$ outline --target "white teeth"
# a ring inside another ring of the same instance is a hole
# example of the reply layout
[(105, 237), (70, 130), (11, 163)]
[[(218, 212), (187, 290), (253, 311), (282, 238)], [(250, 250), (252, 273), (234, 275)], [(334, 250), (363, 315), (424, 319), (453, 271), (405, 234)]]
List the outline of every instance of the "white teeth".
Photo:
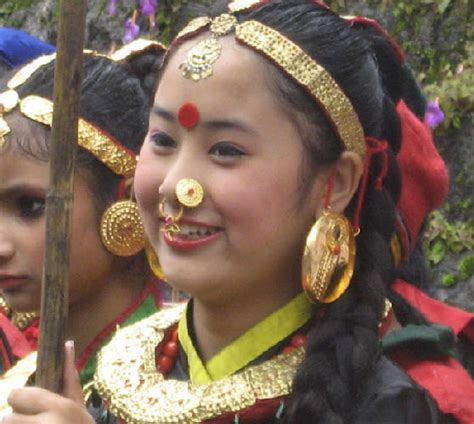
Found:
[(180, 228), (180, 235), (185, 236), (191, 238), (198, 238), (204, 236), (209, 236), (219, 231), (217, 227), (205, 227), (187, 224), (179, 224)]

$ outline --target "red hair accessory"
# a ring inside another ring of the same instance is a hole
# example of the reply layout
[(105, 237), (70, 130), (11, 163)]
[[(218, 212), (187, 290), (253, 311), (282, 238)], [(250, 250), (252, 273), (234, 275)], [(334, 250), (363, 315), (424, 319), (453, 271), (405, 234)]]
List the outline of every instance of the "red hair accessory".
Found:
[(397, 156), (397, 160), (401, 173), (401, 192), (398, 207), (403, 222), (407, 227), (411, 245), (402, 247), (410, 253), (415, 245), (418, 234), (423, 223), (428, 214), (442, 203), (447, 195), (449, 186), (447, 168), (442, 158), (439, 154), (434, 144), (430, 128), (415, 115), (404, 102), (400, 101), (397, 105), (397, 111), (401, 119), (402, 133), (402, 141), (401, 148)]
[(198, 110), (196, 106), (192, 103), (184, 103), (180, 108), (178, 112), (178, 119), (180, 124), (187, 129), (192, 129), (198, 124), (200, 115)]
[(360, 215), (367, 184), (368, 175), (373, 155), (382, 154), (382, 167), (374, 183), (375, 189), (379, 191), (382, 189), (383, 180), (388, 170), (388, 160), (387, 151), (388, 145), (387, 141), (378, 139), (370, 136), (365, 137), (367, 148), (367, 155), (365, 160), (364, 169), (360, 185), (356, 208), (353, 219), (353, 226), (356, 232), (360, 227)]
[(373, 28), (387, 40), (395, 51), (401, 64), (405, 64), (405, 54), (398, 43), (397, 43), (382, 25), (377, 21), (373, 19), (362, 16), (355, 16), (351, 17), (342, 17), (351, 24), (358, 24), (367, 25)]

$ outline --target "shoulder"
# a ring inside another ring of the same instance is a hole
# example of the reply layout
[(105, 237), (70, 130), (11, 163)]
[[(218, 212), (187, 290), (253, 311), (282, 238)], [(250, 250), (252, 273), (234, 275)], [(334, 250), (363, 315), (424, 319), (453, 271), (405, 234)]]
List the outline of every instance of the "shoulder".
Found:
[(374, 424), (383, 422), (385, 424), (447, 424), (445, 416), (441, 414), (435, 402), (426, 391), (419, 386), (399, 367), (385, 357), (381, 357), (375, 366), (373, 374), (365, 387), (361, 391), (358, 411), (353, 423), (360, 424)]

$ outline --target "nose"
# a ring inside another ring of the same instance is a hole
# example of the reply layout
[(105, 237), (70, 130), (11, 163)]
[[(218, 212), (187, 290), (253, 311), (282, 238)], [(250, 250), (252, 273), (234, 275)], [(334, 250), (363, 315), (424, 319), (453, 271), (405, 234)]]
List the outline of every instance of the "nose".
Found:
[[(181, 186), (180, 192), (189, 186), (189, 190), (193, 191), (188, 195), (197, 195), (194, 192), (197, 189), (201, 190), (204, 185), (199, 170), (200, 166), (196, 159), (191, 159), (187, 160), (180, 157), (168, 170), (159, 189), (159, 194), (160, 200), (166, 200), (167, 209), (171, 209), (169, 213), (179, 211), (183, 205), (192, 209), (191, 203), (187, 204), (186, 194), (181, 193), (178, 199), (177, 190), (178, 186)], [(195, 201), (197, 207), (205, 200), (201, 197), (201, 201)], [(200, 183), (197, 186), (194, 182)], [(190, 179), (192, 183), (189, 182)]]

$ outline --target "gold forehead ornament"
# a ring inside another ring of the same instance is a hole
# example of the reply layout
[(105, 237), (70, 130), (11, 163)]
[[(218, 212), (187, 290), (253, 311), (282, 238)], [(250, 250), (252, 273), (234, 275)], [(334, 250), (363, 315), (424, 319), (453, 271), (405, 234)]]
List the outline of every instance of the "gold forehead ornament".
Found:
[(207, 23), (211, 22), (210, 31), (211, 29), (211, 37), (201, 41), (190, 50), (185, 60), (180, 66), (184, 77), (196, 81), (210, 77), (213, 73), (212, 66), (220, 56), (222, 51), (222, 47), (218, 40), (218, 37), (226, 35), (234, 28), (237, 23), (235, 16), (228, 14), (223, 14), (211, 21), (205, 20), (201, 21)]
[(222, 48), (217, 39), (234, 31), (236, 40), (240, 43), (251, 48), (268, 59), (312, 96), (314, 100), (331, 122), (332, 126), (346, 150), (355, 152), (365, 159), (367, 149), (363, 128), (351, 102), (342, 89), (328, 71), (291, 40), (274, 29), (254, 20), (239, 23), (232, 13), (240, 12), (254, 7), (264, 1), (247, 1), (241, 0), (230, 3), (228, 7), (229, 13), (225, 13), (216, 18), (201, 17), (193, 20), (178, 34), (177, 39), (190, 37), (201, 32), (209, 26), (211, 37), (201, 41), (191, 49), (181, 67), (184, 77), (197, 81), (212, 76), (212, 66), (220, 56)]

